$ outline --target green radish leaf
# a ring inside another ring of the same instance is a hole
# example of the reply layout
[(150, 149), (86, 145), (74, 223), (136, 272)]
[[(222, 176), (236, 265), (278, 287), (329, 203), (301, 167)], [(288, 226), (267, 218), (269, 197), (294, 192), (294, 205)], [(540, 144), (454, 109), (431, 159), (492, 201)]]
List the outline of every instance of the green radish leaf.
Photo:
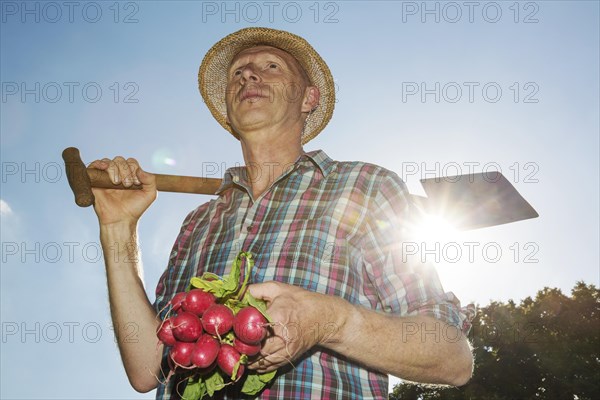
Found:
[(233, 314), (236, 315), (240, 310), (246, 306), (243, 302), (238, 300), (234, 298), (229, 298), (225, 303), (225, 304), (228, 308), (232, 310)]
[(232, 373), (231, 377), (230, 377), (232, 381), (236, 381), (237, 375), (239, 368), (240, 364), (238, 361), (234, 367)]
[(233, 341), (235, 337), (235, 333), (232, 331), (231, 331), (226, 334), (226, 335), (221, 337), (221, 343), (226, 343), (232, 345), (233, 345)]
[(231, 377), (232, 381), (235, 381), (238, 377), (237, 375), (240, 365), (245, 364), (247, 363), (248, 359), (247, 355), (243, 354), (242, 354), (240, 358), (236, 364), (234, 366)]
[(235, 293), (238, 289), (240, 276), (241, 276), (239, 254), (233, 263), (232, 268), (229, 274), (223, 278), (223, 289), (231, 293)]
[[(232, 265), (230, 273), (222, 278), (215, 274), (210, 272), (206, 272), (200, 277), (195, 277), (191, 278), (189, 288), (195, 287), (213, 294), (224, 302), (228, 300), (228, 297), (239, 295), (244, 292), (252, 268), (254, 264), (251, 253), (245, 252), (240, 252), (236, 257)], [(240, 282), (242, 260), (245, 256), (246, 262), (247, 270), (244, 282), (240, 288), (239, 284)]]
[(255, 395), (263, 389), (266, 384), (259, 379), (258, 375), (254, 374), (249, 374), (246, 378), (242, 387), (241, 392), (247, 395)]
[(269, 373), (259, 374), (254, 373), (247, 375), (241, 390), (243, 394), (250, 395), (255, 395), (259, 393), (275, 376), (278, 371), (267, 372)]
[(276, 370), (273, 371), (261, 374), (258, 374), (258, 376), (261, 381), (262, 382), (267, 383), (271, 381), (275, 376), (277, 372)]
[[(253, 267), (254, 263), (252, 259), (252, 254), (248, 252), (240, 252), (236, 257), (236, 259), (234, 260), (230, 274), (225, 280), (227, 281), (225, 285), (232, 293), (236, 293), (243, 292), (245, 288), (250, 274), (249, 273)], [(245, 279), (240, 288), (240, 283), (242, 259), (245, 258), (246, 262), (247, 270), (245, 275)]]
[(202, 276), (202, 279), (206, 281), (213, 281), (217, 280), (220, 281), (221, 279), (221, 277), (213, 273), (209, 272), (205, 272)]
[(202, 398), (206, 393), (207, 389), (205, 383), (202, 379), (194, 382), (193, 378), (190, 377), (187, 384), (182, 396), (182, 400), (198, 400)]
[(193, 277), (190, 282), (193, 287), (198, 288), (211, 293), (216, 293), (220, 291), (224, 283), (220, 280), (207, 280), (203, 278)]
[(211, 398), (217, 390), (221, 390), (225, 386), (223, 378), (221, 374), (217, 368), (211, 375), (205, 378), (205, 383), (207, 392)]
[(244, 280), (240, 289), (240, 294), (244, 294), (250, 275), (251, 277), (251, 272), (254, 266), (254, 262), (252, 254), (248, 252), (243, 252), (238, 255), (238, 258), (241, 264), (241, 257), (245, 257), (246, 261), (246, 269), (245, 276)]

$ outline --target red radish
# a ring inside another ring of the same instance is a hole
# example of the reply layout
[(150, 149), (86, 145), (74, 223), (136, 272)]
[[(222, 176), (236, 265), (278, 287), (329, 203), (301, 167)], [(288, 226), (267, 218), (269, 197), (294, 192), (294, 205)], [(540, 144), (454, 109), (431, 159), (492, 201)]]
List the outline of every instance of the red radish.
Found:
[(239, 361), (241, 356), (239, 352), (234, 349), (231, 345), (223, 343), (221, 346), (217, 359), (217, 364), (225, 374), (232, 378), (232, 380), (236, 381), (244, 374), (245, 368), (244, 364), (240, 364), (235, 377), (233, 377), (233, 371), (235, 366)]
[(236, 337), (233, 342), (233, 346), (235, 350), (242, 354), (246, 354), (248, 356), (253, 356), (259, 353), (261, 349), (261, 345), (260, 344), (254, 345), (247, 344), (242, 341), (238, 338)]
[(226, 305), (216, 304), (208, 308), (203, 314), (202, 323), (205, 331), (213, 335), (220, 336), (226, 334), (232, 327), (234, 318), (233, 313)]
[(219, 352), (220, 346), (218, 341), (208, 334), (203, 334), (198, 340), (195, 345), (194, 350), (191, 356), (191, 360), (194, 365), (202, 369), (210, 367), (216, 359)]
[(191, 356), (194, 349), (195, 344), (186, 342), (176, 342), (174, 346), (170, 350), (169, 354), (172, 360), (178, 365), (183, 367), (187, 367), (191, 366)]
[(206, 368), (195, 369), (195, 373), (196, 373), (199, 375), (207, 375), (213, 372), (217, 364), (215, 359), (215, 361), (208, 367)]
[(179, 292), (174, 296), (170, 302), (171, 306), (171, 311), (176, 313), (180, 310), (186, 297), (187, 293), (185, 292)]
[(163, 343), (168, 346), (173, 346), (177, 341), (174, 336), (172, 328), (173, 326), (173, 318), (169, 318), (164, 320), (157, 332), (157, 336), (159, 340)]
[(204, 311), (214, 304), (215, 304), (216, 300), (215, 296), (211, 293), (206, 292), (200, 289), (193, 289), (188, 292), (182, 305), (184, 311), (190, 312), (200, 317), (203, 315)]
[(199, 318), (195, 315), (191, 313), (187, 312), (180, 312), (177, 316), (173, 318), (172, 327), (174, 337), (177, 339), (184, 342), (193, 342), (197, 340), (202, 333), (202, 324)]
[(267, 331), (265, 327), (267, 320), (257, 309), (251, 306), (247, 306), (239, 311), (234, 318), (234, 324), (233, 328), (236, 336), (241, 340), (247, 344), (256, 345), (260, 343), (265, 338)]

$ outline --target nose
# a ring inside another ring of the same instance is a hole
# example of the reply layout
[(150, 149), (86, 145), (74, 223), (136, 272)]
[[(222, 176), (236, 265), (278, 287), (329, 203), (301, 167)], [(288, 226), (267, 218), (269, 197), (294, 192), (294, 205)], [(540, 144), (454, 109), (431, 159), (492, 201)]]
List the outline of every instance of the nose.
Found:
[(240, 81), (243, 86), (247, 81), (254, 82), (258, 82), (260, 79), (259, 75), (257, 74), (253, 65), (252, 64), (248, 64), (243, 67)]

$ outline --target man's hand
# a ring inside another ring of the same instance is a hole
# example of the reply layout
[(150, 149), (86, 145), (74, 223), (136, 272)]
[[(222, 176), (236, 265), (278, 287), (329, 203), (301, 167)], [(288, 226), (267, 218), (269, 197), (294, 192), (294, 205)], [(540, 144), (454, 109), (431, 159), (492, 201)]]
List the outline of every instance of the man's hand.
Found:
[(267, 312), (273, 321), (272, 329), (274, 334), (267, 338), (258, 360), (250, 365), (249, 369), (255, 369), (260, 373), (272, 371), (288, 364), (315, 346), (336, 340), (337, 335), (340, 331), (343, 323), (343, 314), (339, 308), (343, 306), (343, 300), (338, 298), (308, 291), (298, 287), (277, 282), (267, 282), (248, 286), (252, 296), (264, 300), (267, 304)]
[(466, 337), (458, 328), (429, 316), (399, 316), (354, 305), (341, 298), (311, 292), (295, 286), (276, 282), (249, 285), (250, 294), (267, 302), (267, 312), (273, 320), (274, 337), (267, 338), (258, 360), (248, 366), (260, 373), (272, 371), (289, 363), (316, 346), (332, 351), (370, 369), (393, 375), (410, 381), (458, 386), (464, 385), (471, 377), (473, 362), (470, 346)]
[(125, 190), (92, 188), (95, 199), (94, 207), (101, 226), (122, 223), (135, 224), (144, 212), (156, 198), (157, 194), (154, 175), (143, 171), (136, 160), (132, 158), (126, 159), (119, 156), (111, 160), (106, 158), (92, 162), (89, 167), (106, 171), (114, 184), (122, 183), (126, 187), (142, 184), (142, 190)]

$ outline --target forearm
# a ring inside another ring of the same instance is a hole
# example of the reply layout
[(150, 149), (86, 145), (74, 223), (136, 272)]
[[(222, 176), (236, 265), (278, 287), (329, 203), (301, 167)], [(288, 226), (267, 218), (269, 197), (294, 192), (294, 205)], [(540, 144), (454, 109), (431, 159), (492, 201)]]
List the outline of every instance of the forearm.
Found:
[(137, 391), (144, 392), (154, 389), (158, 382), (156, 378), (159, 374), (162, 352), (162, 346), (157, 347), (156, 331), (159, 324), (156, 313), (148, 299), (144, 289), (141, 259), (137, 242), (137, 230), (135, 224), (113, 224), (100, 227), (100, 235), (106, 266), (111, 315), (120, 352), (127, 375), (131, 384)]
[(434, 318), (425, 316), (401, 317), (375, 312), (362, 307), (354, 306), (340, 299), (335, 299), (336, 306), (332, 308), (335, 312), (336, 324), (339, 328), (335, 334), (324, 340), (322, 346), (366, 366), (407, 380), (425, 383), (447, 384), (457, 386), (463, 385), (470, 379), (473, 361), (470, 346), (464, 334), (457, 328)]

